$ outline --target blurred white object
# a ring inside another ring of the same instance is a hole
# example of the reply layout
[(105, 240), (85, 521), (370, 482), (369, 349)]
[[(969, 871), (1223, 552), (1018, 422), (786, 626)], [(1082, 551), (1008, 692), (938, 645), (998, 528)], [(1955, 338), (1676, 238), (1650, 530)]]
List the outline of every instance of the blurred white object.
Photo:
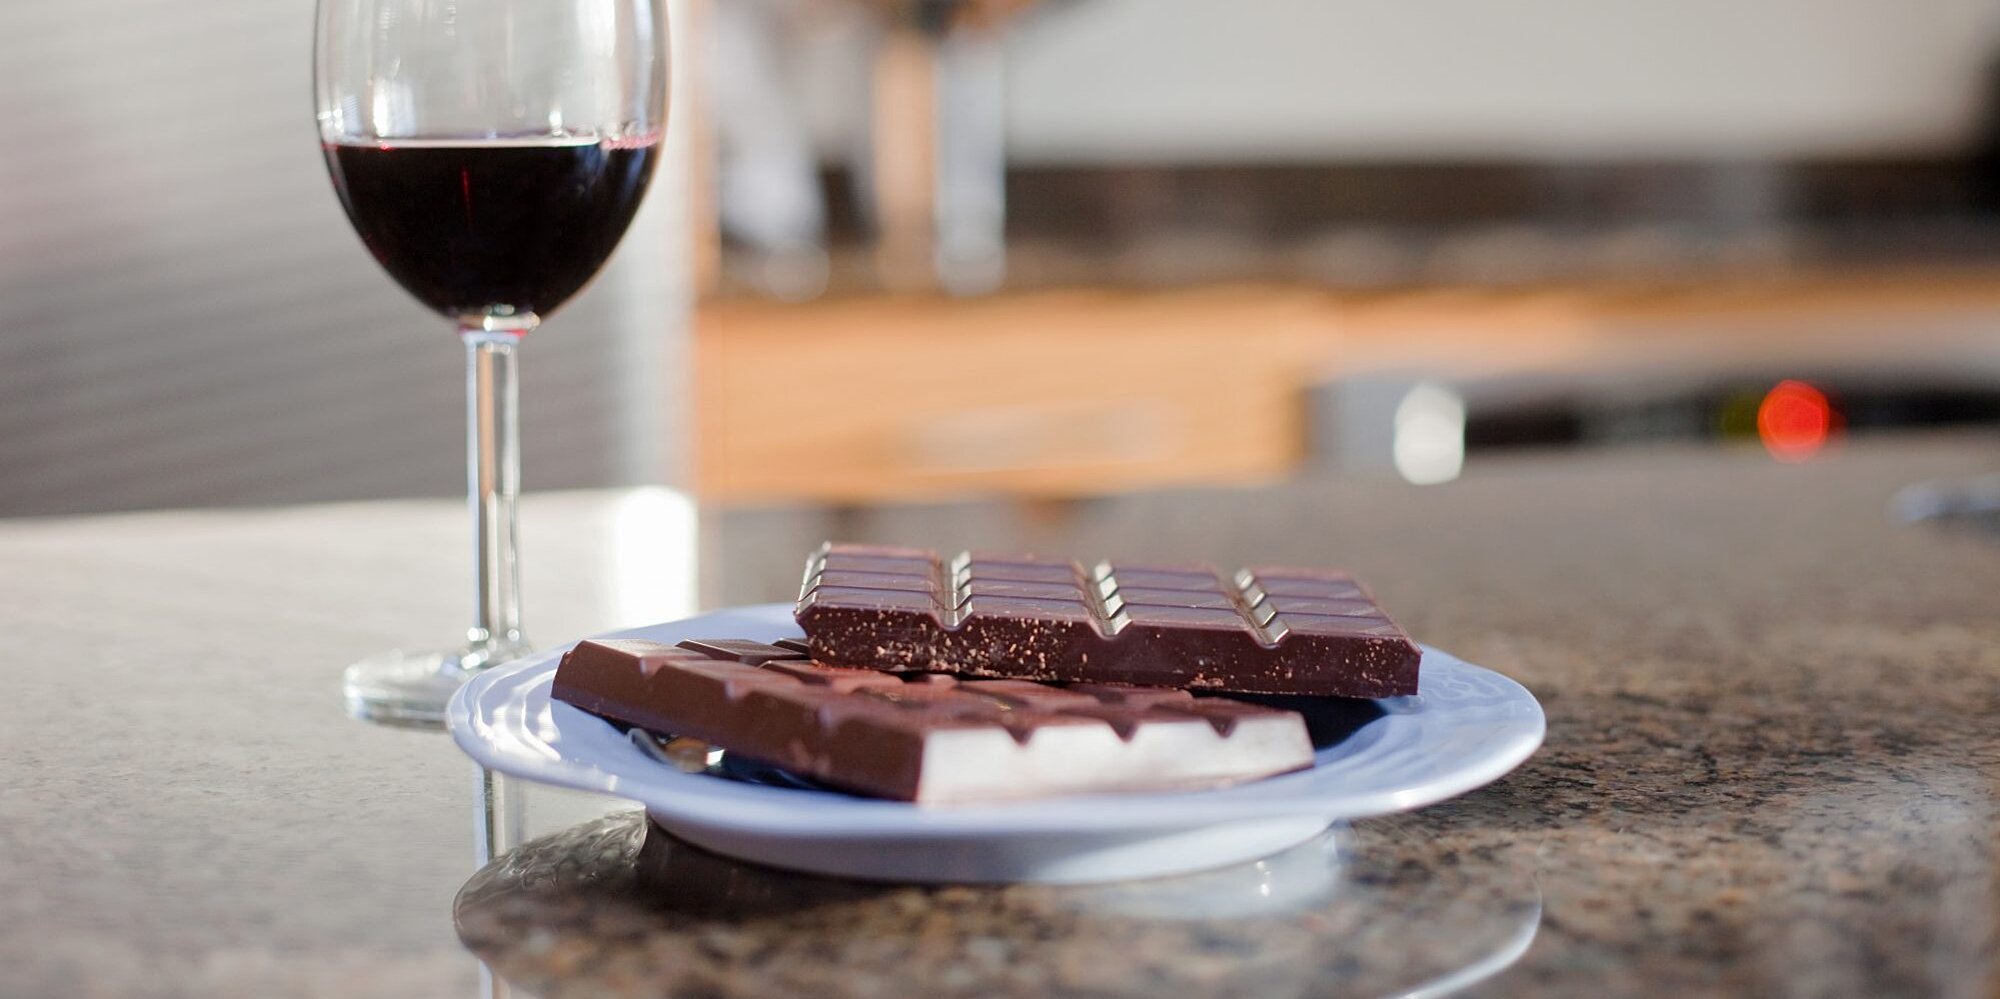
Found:
[(720, 0), (709, 5), (709, 47), (703, 60), (719, 162), (716, 177), (719, 221), (724, 233), (748, 248), (752, 261), (745, 276), (761, 291), (784, 300), (810, 299), (825, 287), (828, 271), (825, 242), (825, 208), (818, 181), (819, 161), (788, 75), (785, 22), (799, 7), (788, 0)]
[(653, 487), (629, 491), (614, 503), (609, 515), (602, 560), (610, 567), (603, 597), (620, 626), (634, 626), (666, 616), (680, 617), (695, 610), (699, 551), (699, 522), (697, 506), (692, 496), (679, 490)]
[(1413, 386), (1399, 403), (1394, 417), (1393, 462), (1399, 474), (1413, 484), (1436, 484), (1456, 479), (1462, 470), (1465, 452), (1466, 405), (1457, 392), (1436, 383), (1424, 382)]
[(1673, 3), (1604, 3), (1599, 0), (1545, 0), (1528, 4), (1470, 0), (1307, 2), (1300, 0), (1238, 0), (1223, 7), (1207, 0), (1090, 0), (1014, 34), (1008, 45), (1009, 146), (1017, 162), (1058, 164), (1158, 162), (1294, 162), (1326, 159), (1537, 160), (1665, 159), (1744, 160), (1952, 148), (1972, 134), (1987, 63), (2000, 43), (2000, 6), (1981, 0), (1683, 0)]
[(1984, 516), (1988, 518), (2000, 516), (2000, 473), (1959, 480), (1940, 480), (1915, 483), (1898, 491), (1890, 500), (1889, 511), (1892, 520), (1907, 524)]
[(1461, 474), (1465, 453), (1466, 401), (1456, 389), (1436, 381), (1389, 373), (1349, 376), (1319, 388), (1313, 395), (1311, 445), (1316, 461), (1342, 473), (1370, 475), (1395, 474), (1414, 484), (1435, 484), (1453, 480)]
[(879, 275), (890, 288), (942, 288), (961, 295), (991, 291), (1005, 275), (1005, 55), (1000, 21), (1012, 7), (975, 13), (959, 5), (843, 5), (781, 0), (714, 0), (705, 73), (717, 146), (717, 215), (723, 233), (745, 252), (735, 255), (735, 274), (761, 292), (790, 301), (816, 295), (827, 282), (827, 212), (817, 172), (823, 159), (850, 166), (861, 211), (875, 234)]
[(974, 25), (952, 29), (937, 43), (937, 66), (935, 216), (935, 268), (942, 287), (955, 294), (979, 294), (997, 289), (1005, 275), (1005, 80), (1003, 52), (998, 33)]

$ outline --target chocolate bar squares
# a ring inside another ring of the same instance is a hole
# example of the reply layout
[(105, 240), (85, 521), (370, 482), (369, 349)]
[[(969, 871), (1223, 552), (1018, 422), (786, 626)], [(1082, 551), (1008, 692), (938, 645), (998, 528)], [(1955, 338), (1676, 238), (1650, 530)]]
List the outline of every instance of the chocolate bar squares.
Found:
[(581, 642), (563, 657), (554, 679), (553, 696), (594, 714), (653, 731), (691, 737), (852, 792), (929, 804), (958, 804), (1089, 792), (1196, 789), (1269, 776), (1310, 766), (1313, 750), (1300, 715), (1222, 698), (1196, 698), (1184, 691), (1104, 685), (1058, 687), (1016, 680), (960, 680), (937, 674), (896, 674), (819, 665), (792, 649), (739, 640), (690, 641), (676, 647), (653, 642), (609, 640)]
[(1417, 692), (1420, 651), (1349, 574), (1293, 568), (1248, 568), (1225, 576), (1206, 566), (1155, 566), (1102, 563), (1090, 568), (1068, 561), (965, 553), (946, 560), (925, 549), (828, 544), (810, 557), (795, 613), (815, 659), (833, 665), (1044, 681), (1106, 682), (1232, 692), (1380, 698)]

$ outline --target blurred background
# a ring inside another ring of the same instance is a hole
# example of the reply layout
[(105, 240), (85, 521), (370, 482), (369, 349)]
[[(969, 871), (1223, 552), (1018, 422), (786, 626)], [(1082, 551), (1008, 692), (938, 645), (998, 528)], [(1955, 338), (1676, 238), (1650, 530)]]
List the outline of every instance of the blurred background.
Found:
[[(1334, 476), (1436, 485), (1505, 452), (1703, 442), (1809, 461), (1849, 436), (2000, 420), (2000, 6), (1983, 0), (1694, 0), (1680, 2), (1183, 0), (673, 0), (677, 87), (665, 173), (605, 275), (529, 340), (523, 369), (527, 489), (662, 482), (687, 489), (711, 510), (806, 504), (829, 511), (1000, 495), (1031, 511), (1137, 490)], [(458, 494), (462, 487), (462, 360), (447, 327), (397, 290), (355, 239), (327, 183), (310, 111), (311, 1), (12, 0), (0, 21), (0, 237), (0, 515)]]

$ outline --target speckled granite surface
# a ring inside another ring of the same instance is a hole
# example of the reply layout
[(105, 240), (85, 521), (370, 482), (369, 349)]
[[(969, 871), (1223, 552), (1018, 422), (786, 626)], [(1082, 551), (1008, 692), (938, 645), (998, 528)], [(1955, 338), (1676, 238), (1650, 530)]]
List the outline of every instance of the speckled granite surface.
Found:
[[(1240, 493), (1152, 494), (1029, 513), (982, 505), (833, 515), (790, 510), (729, 514), (704, 530), (707, 603), (784, 598), (803, 550), (826, 534), (936, 546), (1034, 547), (1086, 557), (1341, 562), (1361, 573), (1416, 637), (1520, 678), (1544, 700), (1551, 726), (1543, 751), (1503, 781), (1448, 804), (1355, 827), (1336, 865), (1322, 845), (1197, 879), (1092, 889), (883, 889), (772, 874), (647, 837), (637, 820), (528, 790), (530, 822), (546, 835), (475, 876), (473, 775), (444, 739), (346, 723), (333, 693), (341, 663), (402, 638), (449, 634), (459, 624), (461, 527), (450, 503), (0, 523), (0, 593), (13, 641), (1, 666), (0, 995), (399, 995), (473, 993), (482, 986), (468, 946), (514, 985), (549, 995), (1346, 995), (1407, 992), (1530, 942), (1518, 959), (1470, 990), (1495, 995), (1993, 996), (2000, 987), (2000, 546), (1978, 535), (1893, 527), (1882, 509), (1905, 481), (2000, 468), (2000, 440), (1962, 436), (1857, 443), (1829, 460), (1788, 468), (1747, 452), (1665, 450), (1485, 461), (1448, 487), (1309, 482)], [(525, 512), (532, 630), (545, 642), (672, 613), (687, 591), (632, 558), (640, 542), (671, 562), (686, 539), (651, 529), (664, 507), (590, 496), (541, 498)]]
[(1535, 936), (1542, 905), (1530, 868), (1484, 856), (1401, 856), (1368, 832), (1366, 844), (1334, 834), (1262, 861), (1184, 877), (1089, 886), (917, 887), (834, 881), (742, 865), (682, 844), (630, 813), (569, 830), (518, 849), (469, 882), (456, 907), (461, 938), (512, 980), (546, 996), (621, 994), (882, 996), (1201, 995), (1244, 997), (1303, 995), (1393, 996), (1480, 982), (1519, 956)]

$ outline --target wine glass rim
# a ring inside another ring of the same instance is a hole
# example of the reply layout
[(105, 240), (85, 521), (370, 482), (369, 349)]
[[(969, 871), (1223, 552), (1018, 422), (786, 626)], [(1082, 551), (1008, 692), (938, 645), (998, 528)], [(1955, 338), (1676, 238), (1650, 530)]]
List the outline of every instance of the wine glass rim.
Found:
[(658, 143), (663, 138), (664, 127), (629, 125), (606, 129), (582, 129), (566, 128), (559, 131), (528, 132), (436, 133), (412, 135), (339, 134), (322, 125), (322, 138), (327, 145), (410, 148), (431, 147), (442, 148), (472, 145), (499, 147), (562, 147), (603, 146), (609, 148), (641, 148)]
[(424, 132), (407, 136), (390, 136), (337, 131), (324, 117), (320, 122), (320, 137), (333, 146), (465, 146), (470, 143), (485, 146), (610, 146), (614, 148), (638, 148), (658, 143), (667, 129), (657, 124), (630, 122), (609, 128), (553, 128), (549, 130), (517, 130), (513, 132)]

